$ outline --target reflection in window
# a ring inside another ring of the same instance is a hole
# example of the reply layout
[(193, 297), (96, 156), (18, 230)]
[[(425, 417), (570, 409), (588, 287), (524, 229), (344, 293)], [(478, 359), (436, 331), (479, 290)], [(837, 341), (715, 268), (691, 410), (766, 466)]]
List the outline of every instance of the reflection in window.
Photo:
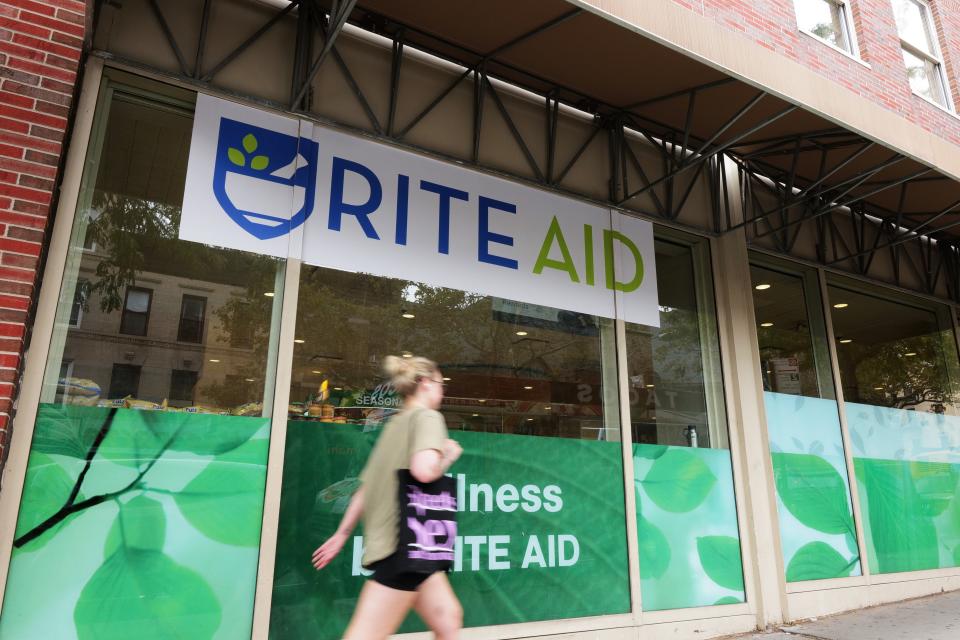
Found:
[(180, 321), (177, 340), (183, 342), (201, 343), (203, 340), (203, 333), (207, 299), (203, 297), (185, 294), (182, 299), (180, 314)]
[[(657, 239), (655, 244), (660, 312), (660, 328), (631, 324), (626, 325), (627, 364), (630, 392), (631, 425), (634, 443), (681, 446), (726, 448), (726, 429), (722, 410), (717, 411), (715, 405), (723, 390), (718, 376), (712, 376), (711, 362), (719, 362), (715, 323), (712, 316), (703, 317), (698, 299), (694, 270), (694, 258), (690, 248)], [(704, 345), (705, 337), (712, 341)]]
[(290, 409), (291, 417), (339, 423), (377, 423), (399, 407), (400, 399), (384, 381), (379, 365), (386, 355), (423, 355), (438, 362), (448, 385), (442, 410), (451, 430), (602, 440), (617, 439), (615, 364), (612, 322), (594, 316), (403, 281), (305, 266), (301, 278)]
[(138, 394), (142, 367), (137, 365), (121, 364), (114, 364), (112, 369), (109, 392), (109, 397), (114, 398), (121, 398), (136, 397)]
[(146, 336), (153, 292), (149, 289), (131, 287), (127, 289), (121, 320), (120, 333), (131, 335)]
[(838, 285), (830, 285), (829, 290), (832, 318), (845, 401), (920, 411), (958, 415), (957, 370), (957, 354), (946, 308), (914, 306), (864, 294)]
[(80, 279), (77, 283), (73, 301), (70, 312), (69, 325), (73, 327), (78, 327), (81, 323), (83, 311), (86, 304), (86, 292), (89, 282), (85, 279)]
[[(43, 399), (76, 404), (154, 408), (183, 408), (202, 413), (263, 414), (272, 313), (280, 298), (264, 296), (277, 288), (278, 262), (271, 258), (177, 240), (193, 114), (186, 106), (147, 102), (118, 90), (110, 103), (99, 162), (75, 219), (68, 269), (74, 272), (62, 299), (71, 299), (74, 305), (60, 311), (63, 325), (84, 324), (55, 337), (51, 346), (49, 371), (57, 371), (62, 360), (74, 362), (69, 376), (46, 380)], [(192, 289), (204, 294), (183, 294)]]
[(946, 108), (951, 107), (939, 48), (929, 6), (924, 0), (893, 0), (893, 8), (909, 82), (912, 90), (916, 93)]
[(853, 53), (850, 35), (850, 20), (848, 3), (843, 0), (796, 0), (795, 4), (797, 13), (798, 23), (801, 29), (845, 51)]
[(814, 272), (807, 278), (752, 264), (751, 275), (761, 369), (764, 390), (778, 393), (813, 397), (834, 398), (834, 393), (824, 328)]

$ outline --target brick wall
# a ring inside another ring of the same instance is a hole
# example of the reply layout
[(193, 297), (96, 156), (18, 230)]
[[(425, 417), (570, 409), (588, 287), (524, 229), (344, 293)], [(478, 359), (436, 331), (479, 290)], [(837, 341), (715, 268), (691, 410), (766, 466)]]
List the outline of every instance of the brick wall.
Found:
[(77, 78), (78, 66), (83, 46), (86, 4), (79, 0), (0, 0), (0, 466), (6, 458), (10, 423), (22, 366), (24, 339), (29, 323), (28, 318), (39, 282), (40, 259), (49, 221)]
[[(960, 118), (944, 111), (912, 93), (906, 75), (891, 0), (848, 0), (852, 11), (861, 63), (799, 30), (793, 0), (672, 0), (680, 5), (715, 21), (724, 28), (735, 31), (765, 47), (815, 70), (868, 100), (884, 107), (955, 143), (960, 145)], [(954, 102), (960, 106), (960, 5), (960, 0), (927, 0), (933, 13)]]

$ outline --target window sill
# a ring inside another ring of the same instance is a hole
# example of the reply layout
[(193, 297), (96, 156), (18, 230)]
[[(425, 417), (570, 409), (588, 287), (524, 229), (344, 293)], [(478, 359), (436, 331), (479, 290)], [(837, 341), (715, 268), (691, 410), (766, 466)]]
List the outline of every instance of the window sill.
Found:
[(951, 108), (940, 104), (923, 95), (916, 92), (912, 91), (913, 96), (920, 99), (926, 103), (934, 107), (948, 115), (956, 119), (960, 119), (960, 115)]
[(835, 51), (841, 54), (847, 58), (867, 68), (872, 70), (872, 67), (858, 56), (827, 41), (813, 33), (802, 28), (798, 28), (799, 32), (804, 35), (815, 40), (819, 43), (826, 46)]

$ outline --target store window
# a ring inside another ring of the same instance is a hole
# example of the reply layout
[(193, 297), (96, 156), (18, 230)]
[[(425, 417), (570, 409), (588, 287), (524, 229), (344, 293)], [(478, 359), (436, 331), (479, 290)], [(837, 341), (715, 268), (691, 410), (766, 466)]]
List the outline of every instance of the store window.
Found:
[(849, 2), (842, 0), (795, 0), (795, 6), (799, 28), (803, 31), (812, 35), (848, 53), (856, 55), (854, 32)]
[(121, 317), (120, 333), (139, 336), (146, 336), (153, 294), (151, 289), (136, 287), (128, 287), (126, 294)]
[[(451, 434), (465, 449), (454, 470), (464, 511), (459, 517), (460, 544), (451, 579), (464, 606), (467, 626), (624, 613), (630, 610), (614, 322), (604, 318), (407, 281), (305, 266), (301, 273), (272, 611), (271, 637), (340, 638), (362, 583), (359, 562), (362, 545), (359, 531), (332, 565), (317, 574), (305, 559), (336, 527), (383, 420), (398, 410), (401, 401), (380, 371), (385, 355), (423, 355), (438, 362), (447, 386), (441, 409)], [(410, 618), (402, 630), (421, 629), (419, 619)]]
[[(177, 240), (192, 122), (192, 94), (110, 71), (101, 86), (67, 256), (50, 255), (49, 261), (66, 260), (19, 512), (0, 628), (2, 638), (87, 638), (128, 637), (148, 628), (154, 637), (250, 637), (268, 443), (284, 265), (274, 259)], [(231, 347), (236, 312), (242, 305), (251, 340), (247, 348)], [(205, 300), (182, 297), (184, 287), (205, 291)], [(242, 376), (239, 384), (227, 374)]]
[(893, 8), (909, 83), (913, 92), (945, 108), (953, 109), (936, 31), (930, 8), (926, 0), (893, 0)]
[(743, 602), (745, 598), (741, 560), (739, 532), (725, 414), (708, 247), (706, 241), (687, 243), (660, 239), (655, 242), (660, 318), (660, 328), (626, 323), (626, 349), (640, 553), (641, 596), (644, 610), (660, 610)]
[(843, 439), (836, 397), (817, 271), (756, 254), (752, 256), (751, 277), (766, 418), (774, 476), (786, 582), (838, 578), (861, 574), (860, 560)]
[(948, 306), (892, 293), (836, 277), (830, 282), (829, 297), (847, 416), (871, 573), (886, 573), (960, 566), (960, 523), (952, 506), (960, 497), (960, 396), (957, 345)]
[(185, 294), (182, 299), (180, 313), (180, 320), (177, 341), (199, 343), (203, 342), (204, 326), (206, 311), (207, 298), (203, 297)]

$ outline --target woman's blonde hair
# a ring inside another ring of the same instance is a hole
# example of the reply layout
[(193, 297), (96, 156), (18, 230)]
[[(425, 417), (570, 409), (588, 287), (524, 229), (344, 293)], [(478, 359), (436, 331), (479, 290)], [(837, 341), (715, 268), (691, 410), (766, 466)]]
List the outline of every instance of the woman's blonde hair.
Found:
[(391, 355), (386, 357), (383, 362), (383, 370), (390, 378), (393, 385), (399, 394), (405, 397), (414, 393), (421, 378), (430, 377), (439, 371), (436, 362), (423, 357), (413, 357), (403, 358)]

